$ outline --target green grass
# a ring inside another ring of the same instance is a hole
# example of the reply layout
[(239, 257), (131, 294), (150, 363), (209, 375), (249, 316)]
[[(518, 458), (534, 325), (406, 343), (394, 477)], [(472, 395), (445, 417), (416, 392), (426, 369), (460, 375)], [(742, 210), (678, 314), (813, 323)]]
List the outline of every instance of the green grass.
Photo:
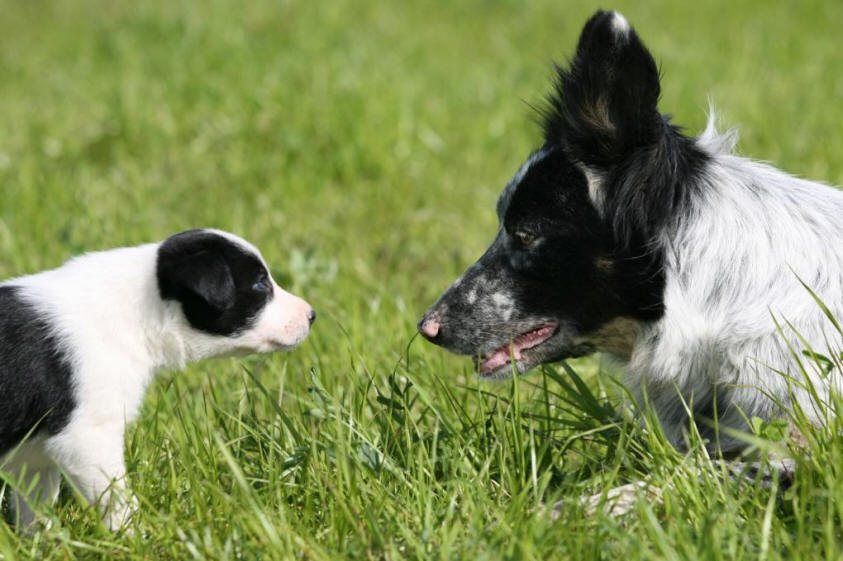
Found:
[[(593, 358), (572, 363), (585, 385), (572, 387), (572, 373), (558, 365), (511, 383), (488, 385), (475, 379), (467, 362), (413, 338), (415, 322), (427, 306), (483, 249), (497, 228), (493, 205), (501, 187), (539, 140), (532, 109), (549, 89), (552, 62), (571, 55), (582, 23), (598, 5), (570, 2), (301, 2), (73, 2), (0, 0), (0, 279), (54, 266), (83, 251), (157, 240), (186, 227), (213, 226), (235, 231), (259, 245), (280, 281), (313, 303), (320, 317), (309, 340), (292, 354), (208, 362), (159, 376), (126, 440), (129, 480), (142, 505), (132, 536), (111, 535), (69, 491), (45, 515), (55, 520), (51, 529), (23, 538), (0, 523), (0, 559), (684, 559), (837, 559), (843, 557), (843, 426), (835, 422), (815, 436), (794, 489), (782, 494), (723, 479), (698, 447), (683, 457), (667, 447), (659, 434), (631, 422), (614, 369)], [(688, 2), (617, 3), (661, 61), (664, 77), (662, 108), (695, 133), (703, 126), (709, 96), (721, 108), (724, 121), (742, 129), (741, 151), (803, 176), (843, 185), (843, 55), (839, 34), (843, 3), (811, 0), (802, 3)], [(623, 520), (585, 514), (575, 498), (648, 475), (666, 489), (664, 505), (643, 501)], [(557, 522), (535, 512), (538, 506), (560, 500), (568, 501)]]

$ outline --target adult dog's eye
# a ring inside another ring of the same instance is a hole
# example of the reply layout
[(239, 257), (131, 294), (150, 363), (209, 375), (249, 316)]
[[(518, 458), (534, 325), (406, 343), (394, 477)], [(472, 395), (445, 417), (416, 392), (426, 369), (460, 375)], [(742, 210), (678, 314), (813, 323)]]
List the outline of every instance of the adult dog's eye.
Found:
[(535, 241), (536, 237), (535, 235), (528, 232), (522, 231), (515, 232), (515, 236), (521, 245), (525, 247), (531, 245)]
[(267, 277), (263, 276), (255, 281), (252, 286), (252, 289), (259, 292), (267, 292), (270, 287), (269, 282)]

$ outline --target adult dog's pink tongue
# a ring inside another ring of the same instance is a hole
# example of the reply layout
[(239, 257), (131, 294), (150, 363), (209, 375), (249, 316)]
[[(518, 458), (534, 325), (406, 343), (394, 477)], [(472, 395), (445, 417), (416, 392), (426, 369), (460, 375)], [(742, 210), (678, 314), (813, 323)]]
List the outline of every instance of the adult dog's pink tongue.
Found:
[[(498, 348), (485, 358), (481, 364), (481, 372), (487, 372), (498, 368), (507, 363), (510, 359), (509, 344), (508, 346)], [(516, 360), (520, 359), (520, 353), (518, 349), (513, 346), (512, 353), (512, 357)]]
[(511, 344), (508, 343), (496, 349), (484, 358), (480, 366), (481, 372), (488, 372), (496, 369), (509, 362), (511, 356), (515, 360), (521, 360), (521, 351), (534, 347), (538, 345), (553, 335), (557, 325), (547, 325), (522, 335), (514, 339)]

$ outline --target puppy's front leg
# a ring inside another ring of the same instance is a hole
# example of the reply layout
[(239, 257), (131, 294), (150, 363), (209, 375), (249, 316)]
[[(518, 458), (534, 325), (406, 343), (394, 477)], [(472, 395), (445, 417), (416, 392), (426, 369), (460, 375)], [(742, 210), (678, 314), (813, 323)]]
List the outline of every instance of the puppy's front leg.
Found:
[(123, 457), (124, 435), (125, 427), (123, 423), (115, 423), (95, 425), (76, 423), (62, 433), (51, 438), (47, 445), (48, 450), (54, 460), (88, 502), (98, 505), (103, 515), (104, 525), (113, 530), (117, 530), (127, 523), (135, 510), (136, 501), (133, 497), (129, 497), (125, 482), (126, 471)]
[(13, 499), (11, 505), (16, 526), (27, 533), (34, 533), (40, 526), (35, 523), (38, 519), (35, 510), (36, 505), (43, 503), (54, 504), (60, 490), (60, 471), (54, 467), (45, 467), (34, 471), (27, 471), (18, 482), (22, 489), (13, 491)]
[(51, 458), (45, 453), (43, 440), (35, 438), (21, 444), (9, 454), (0, 460), (0, 468), (11, 475), (14, 482), (10, 504), (16, 527), (28, 533), (34, 533), (39, 527), (36, 510), (38, 505), (45, 503), (52, 505), (58, 496), (60, 485), (60, 472)]

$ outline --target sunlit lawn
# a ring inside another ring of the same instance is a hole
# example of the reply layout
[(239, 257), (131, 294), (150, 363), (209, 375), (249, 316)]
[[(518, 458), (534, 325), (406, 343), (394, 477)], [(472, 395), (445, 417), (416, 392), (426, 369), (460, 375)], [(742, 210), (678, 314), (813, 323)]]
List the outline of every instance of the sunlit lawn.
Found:
[[(834, 426), (818, 436), (792, 490), (782, 494), (722, 478), (698, 448), (684, 458), (668, 448), (658, 434), (630, 421), (617, 368), (594, 357), (571, 363), (586, 384), (558, 365), (511, 383), (485, 384), (473, 377), (470, 364), (414, 338), (416, 320), (437, 295), (481, 253), (496, 231), (494, 201), (505, 182), (540, 139), (534, 111), (549, 89), (553, 62), (571, 56), (581, 26), (598, 4), (570, 2), (183, 2), (1, 1), (0, 27), (0, 279), (51, 267), (79, 252), (156, 240), (183, 229), (208, 225), (234, 231), (259, 245), (281, 283), (313, 303), (320, 317), (309, 340), (293, 354), (201, 363), (179, 373), (164, 373), (151, 389), (142, 415), (128, 433), (129, 482), (143, 505), (129, 535), (112, 535), (100, 526), (95, 513), (66, 492), (55, 509), (44, 509), (53, 527), (25, 538), (0, 523), (0, 559), (590, 559), (837, 559), (843, 552), (843, 440)], [(811, 1), (791, 5), (762, 2), (619, 2), (622, 10), (654, 52), (663, 72), (662, 108), (694, 134), (703, 126), (710, 98), (721, 110), (722, 121), (741, 128), (740, 151), (811, 179), (843, 184), (843, 3)], [(643, 501), (623, 520), (583, 512), (577, 497), (647, 476), (665, 489), (663, 504)], [(568, 504), (556, 522), (537, 512), (537, 506), (561, 500)]]

